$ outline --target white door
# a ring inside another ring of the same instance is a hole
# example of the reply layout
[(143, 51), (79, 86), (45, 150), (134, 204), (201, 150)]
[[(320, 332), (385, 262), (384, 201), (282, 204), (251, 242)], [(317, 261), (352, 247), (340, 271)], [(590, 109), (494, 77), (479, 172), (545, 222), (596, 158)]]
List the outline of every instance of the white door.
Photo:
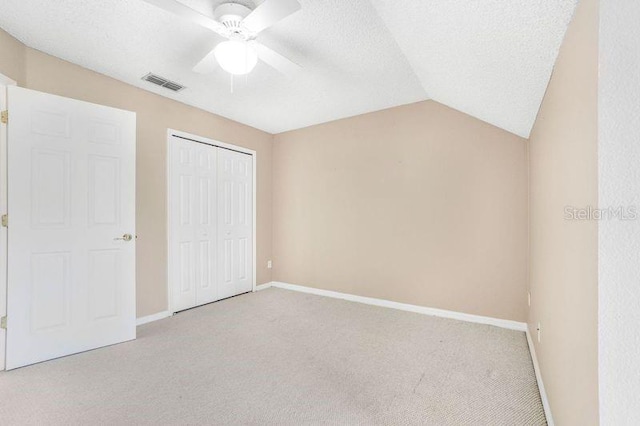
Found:
[(9, 120), (8, 131), (8, 250), (7, 369), (14, 368), (135, 338), (135, 113), (128, 112), (11, 86), (8, 93)]
[(216, 262), (217, 258), (216, 229), (217, 188), (216, 183), (217, 147), (176, 138), (168, 145), (170, 150), (169, 185), (170, 198), (169, 209), (170, 232), (169, 241), (169, 258), (174, 267), (170, 268), (170, 280), (173, 284), (172, 289), (172, 310), (177, 311), (212, 302), (219, 299), (216, 284)]
[(219, 248), (218, 289), (220, 298), (224, 298), (253, 290), (253, 279), (253, 183), (252, 156), (226, 149), (219, 149), (218, 158), (218, 240)]
[(171, 299), (171, 311), (176, 312), (253, 290), (253, 156), (222, 147), (200, 142), (173, 135), (169, 139), (168, 154), (168, 181), (169, 287)]

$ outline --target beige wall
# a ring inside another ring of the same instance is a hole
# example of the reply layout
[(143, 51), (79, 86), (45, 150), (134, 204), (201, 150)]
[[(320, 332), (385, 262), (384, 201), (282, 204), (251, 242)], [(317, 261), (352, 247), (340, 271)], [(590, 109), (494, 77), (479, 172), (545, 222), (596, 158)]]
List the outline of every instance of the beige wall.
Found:
[(377, 112), (277, 135), (274, 140), (273, 163), (273, 230), (274, 280), (365, 296), (506, 319), (526, 321), (527, 203), (526, 147), (523, 139), (432, 101), (428, 101)]
[(24, 45), (4, 31), (0, 29), (0, 73), (1, 73), (17, 82), (20, 85), (24, 85), (25, 73), (25, 60), (26, 48)]
[(598, 424), (597, 350), (597, 265), (598, 260), (597, 225), (594, 221), (570, 221), (564, 219), (564, 206), (584, 207), (597, 205), (597, 148), (598, 8), (596, 0), (582, 0), (567, 33), (549, 86), (530, 139), (530, 286), (532, 302), (528, 320), (530, 329), (535, 331), (538, 320), (541, 324), (541, 343), (534, 343), (555, 423), (564, 426), (585, 426)]
[(187, 105), (153, 94), (29, 48), (24, 49), (26, 67), (15, 66), (21, 49), (20, 44), (0, 30), (0, 72), (5, 73), (23, 83), (24, 87), (49, 93), (133, 111), (137, 113), (137, 236), (137, 316), (144, 316), (167, 309), (167, 295), (166, 190), (166, 130), (171, 128), (242, 146), (257, 151), (257, 284), (271, 281), (271, 271), (266, 268), (267, 260), (271, 259), (271, 167), (272, 135)]

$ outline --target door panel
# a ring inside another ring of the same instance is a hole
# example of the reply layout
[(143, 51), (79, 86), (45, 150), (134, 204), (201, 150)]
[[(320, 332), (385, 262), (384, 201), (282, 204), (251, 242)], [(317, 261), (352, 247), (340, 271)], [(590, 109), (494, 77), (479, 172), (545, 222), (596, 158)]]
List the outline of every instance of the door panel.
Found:
[(186, 299), (186, 306), (192, 306), (195, 302), (195, 289), (193, 283), (193, 260), (192, 262), (193, 244), (191, 241), (184, 241), (180, 243), (180, 262), (179, 267), (180, 277), (180, 288), (182, 293), (181, 297)]
[(11, 120), (8, 131), (8, 213), (10, 217), (7, 318), (7, 369), (120, 342), (135, 338), (135, 241), (114, 240), (124, 234), (135, 235), (135, 113), (128, 112), (11, 86), (8, 97)]
[(252, 290), (253, 264), (253, 240), (252, 235), (253, 193), (252, 156), (225, 149), (220, 149), (218, 155), (220, 166), (218, 176), (220, 192), (219, 207), (220, 215), (218, 228), (220, 253), (219, 263), (223, 266), (219, 272), (219, 293), (221, 298), (228, 297)]
[(108, 157), (104, 156), (90, 155), (89, 160), (89, 226), (98, 226), (105, 225), (116, 226), (119, 222), (119, 214), (121, 210), (120, 201), (120, 159), (115, 157)]
[(116, 249), (89, 250), (89, 297), (91, 320), (99, 320), (115, 317), (119, 314), (118, 291), (120, 284), (120, 251)]
[(218, 300), (215, 270), (216, 270), (216, 184), (217, 152), (215, 147), (174, 138), (169, 145), (170, 154), (169, 177), (170, 204), (169, 209), (169, 243), (170, 273), (171, 303), (173, 312)]
[(30, 186), (32, 213), (31, 217), (32, 227), (41, 229), (52, 228), (68, 229), (70, 222), (70, 156), (69, 152), (38, 149), (33, 149), (31, 161), (33, 166)]
[(212, 257), (213, 253), (211, 241), (207, 240), (205, 241), (200, 241), (199, 246), (199, 277), (200, 289), (205, 290), (211, 288), (215, 284), (212, 279), (213, 259)]
[(33, 253), (31, 257), (31, 287), (32, 295), (30, 309), (31, 313), (30, 328), (31, 332), (41, 332), (67, 326), (69, 321), (70, 291), (70, 283), (71, 279), (69, 271), (71, 252), (59, 252), (57, 253)]

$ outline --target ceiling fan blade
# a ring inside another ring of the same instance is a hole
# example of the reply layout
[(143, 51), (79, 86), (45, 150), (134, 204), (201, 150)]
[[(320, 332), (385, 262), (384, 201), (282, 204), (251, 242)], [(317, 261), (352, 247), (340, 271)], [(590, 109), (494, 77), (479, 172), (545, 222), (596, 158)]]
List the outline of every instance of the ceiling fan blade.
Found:
[(198, 24), (215, 32), (226, 37), (229, 31), (220, 23), (209, 17), (204, 15), (197, 11), (190, 8), (177, 0), (143, 0), (145, 2)]
[(207, 74), (211, 73), (218, 67), (218, 63), (214, 53), (215, 49), (214, 49), (205, 56), (193, 69), (194, 72), (201, 74)]
[(299, 10), (301, 7), (300, 3), (296, 0), (266, 0), (255, 8), (242, 22), (242, 24), (245, 28), (254, 33), (258, 33), (268, 27)]
[(252, 41), (251, 44), (255, 48), (259, 58), (261, 60), (273, 68), (289, 77), (293, 76), (302, 69), (302, 67), (264, 45), (256, 41)]

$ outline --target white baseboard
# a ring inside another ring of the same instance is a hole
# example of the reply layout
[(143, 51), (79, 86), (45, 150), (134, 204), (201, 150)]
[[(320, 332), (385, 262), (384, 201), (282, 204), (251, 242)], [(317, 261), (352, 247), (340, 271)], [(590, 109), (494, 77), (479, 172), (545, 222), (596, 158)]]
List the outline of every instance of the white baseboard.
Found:
[(469, 314), (402, 303), (380, 299), (360, 296), (332, 291), (274, 281), (270, 283), (261, 285), (256, 288), (262, 290), (271, 287), (279, 288), (307, 293), (351, 301), (366, 304), (434, 316), (452, 319), (495, 326), (503, 328), (525, 332), (528, 329), (526, 323)]
[(541, 373), (536, 354), (534, 344), (527, 324), (526, 334), (527, 340), (534, 368), (534, 370), (539, 391), (547, 422), (548, 426), (554, 426), (554, 423), (549, 403), (543, 382)]
[(169, 317), (172, 314), (168, 311), (164, 311), (154, 314), (142, 317), (136, 319), (136, 325), (138, 326), (151, 322)]
[(270, 281), (269, 283), (261, 284), (256, 286), (255, 291), (259, 291), (272, 287), (272, 283)]

